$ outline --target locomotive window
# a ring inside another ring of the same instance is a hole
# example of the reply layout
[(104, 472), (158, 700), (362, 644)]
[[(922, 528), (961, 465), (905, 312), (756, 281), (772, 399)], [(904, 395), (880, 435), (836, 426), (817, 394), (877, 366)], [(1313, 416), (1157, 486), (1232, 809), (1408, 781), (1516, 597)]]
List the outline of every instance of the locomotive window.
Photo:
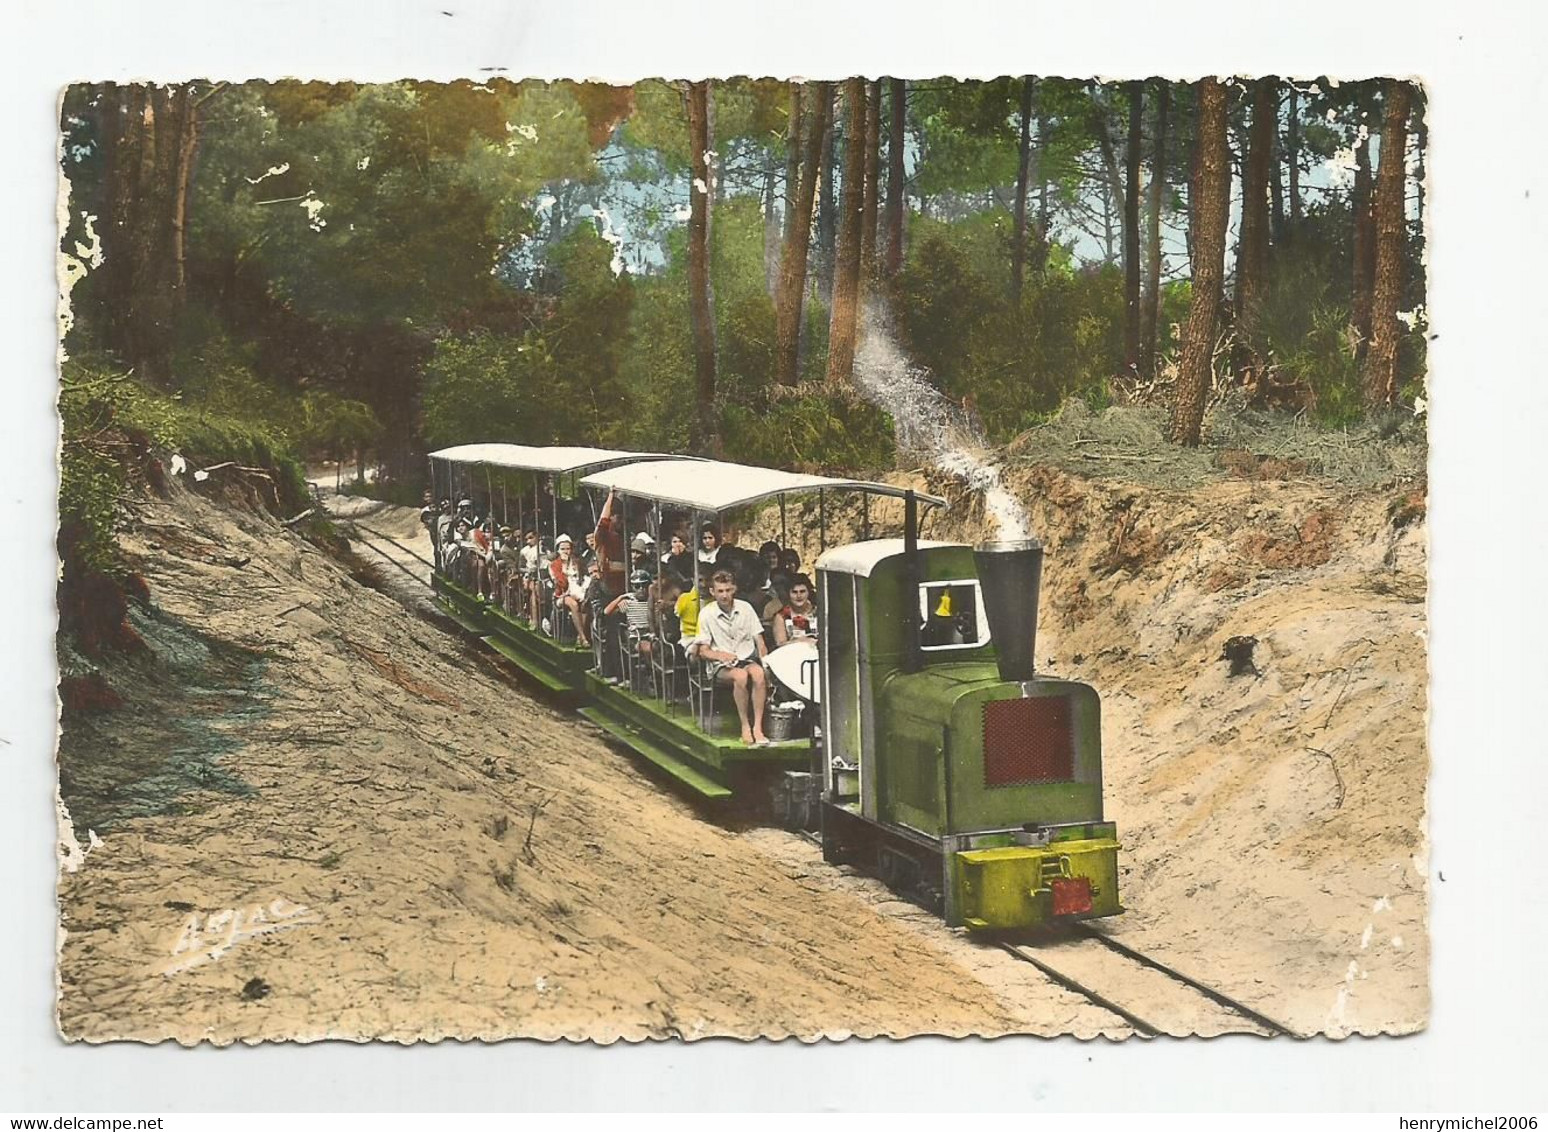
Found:
[(921, 648), (925, 651), (976, 648), (988, 643), (990, 635), (978, 581), (974, 579), (922, 583), (919, 587), (919, 613), (921, 628)]

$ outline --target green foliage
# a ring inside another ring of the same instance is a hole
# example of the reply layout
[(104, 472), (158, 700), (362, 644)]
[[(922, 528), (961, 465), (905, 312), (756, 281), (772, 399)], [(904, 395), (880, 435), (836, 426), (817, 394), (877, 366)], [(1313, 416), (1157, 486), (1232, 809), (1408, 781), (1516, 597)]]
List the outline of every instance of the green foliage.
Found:
[(847, 470), (874, 471), (892, 468), (896, 450), (890, 422), (878, 408), (847, 397), (817, 394), (778, 399), (766, 404), (728, 404), (724, 410), (723, 425), (727, 458), (741, 462), (818, 471)]
[[(1279, 384), (1299, 387), (1305, 394), (1306, 407), (1320, 423), (1344, 428), (1363, 417), (1363, 389), (1351, 319), (1352, 265), (1347, 245), (1338, 238), (1350, 225), (1349, 209), (1340, 203), (1318, 208), (1306, 215), (1293, 243), (1278, 248), (1272, 260), (1268, 297), (1259, 313), (1257, 341), (1251, 343), (1268, 361)], [(1399, 367), (1400, 393), (1411, 399), (1424, 372), (1425, 358), (1422, 321), (1413, 332), (1400, 338)], [(1411, 279), (1407, 301), (1417, 307), (1423, 300), (1423, 275)]]
[(620, 364), (627, 347), (627, 329), (634, 296), (630, 278), (614, 274), (612, 267), (613, 247), (589, 224), (581, 224), (555, 250), (551, 261), (561, 283), (561, 295), (545, 325), (545, 334), (556, 365), (560, 388), (555, 392), (570, 410), (567, 416), (572, 432), (570, 442), (607, 446), (617, 441), (622, 430)]
[(394, 83), (312, 89), (291, 84), (249, 84), (224, 92), (203, 133), (189, 245), (203, 259), (237, 264), (242, 272), (263, 277), (272, 295), (335, 322), (438, 321), (493, 292), (499, 259), (532, 226), (531, 198), (545, 183), (566, 178), (584, 180), (596, 175), (585, 113), (567, 85), (536, 83), (497, 89), (455, 84)]
[[(489, 439), (687, 450), (696, 397), (686, 274), (687, 132), (681, 83), (648, 80), (632, 87), (492, 80), (486, 84), (251, 83), (205, 89), (188, 227), (188, 304), (179, 321), (174, 369), (180, 399), (114, 387), (111, 420), (191, 459), (283, 462), (288, 450), (336, 457), (372, 448), (406, 478), (424, 447)], [(994, 440), (1018, 434), (1071, 398), (1101, 410), (1122, 362), (1123, 284), (1116, 270), (1089, 266), (1096, 188), (1122, 159), (1128, 97), (1115, 83), (1034, 79), (1036, 171), (1050, 183), (1054, 238), (1042, 270), (1029, 269), (1019, 302), (1011, 299), (1012, 201), (1026, 79), (911, 83), (907, 111), (908, 230), (905, 269), (884, 289), (904, 345), (949, 397), (974, 406)], [(768, 285), (762, 193), (770, 171), (783, 181), (789, 84), (739, 78), (713, 86), (718, 171), (711, 254), (719, 381), (716, 408), (728, 457), (784, 465), (881, 468), (893, 458), (885, 418), (842, 395), (809, 394), (825, 376), (829, 311), (811, 287), (804, 305), (800, 396), (773, 387), (775, 316)], [(1348, 343), (1350, 217), (1344, 191), (1335, 185), (1274, 250), (1274, 274), (1256, 345), (1327, 421), (1343, 422), (1359, 411), (1359, 379)], [(73, 87), (64, 100), (66, 166), (75, 187), (65, 250), (90, 244), (88, 216), (108, 215), (94, 88)], [(1302, 98), (1301, 158), (1307, 167), (1349, 143), (1359, 125), (1379, 123), (1377, 90), (1345, 83)], [(95, 448), (66, 451), (66, 503), (101, 530), (123, 484)], [(1191, 154), (1191, 90), (1173, 83), (1168, 219), (1179, 213)], [(71, 351), (81, 356), (115, 308), (89, 274), (80, 287)], [(1176, 352), (1171, 328), (1187, 319), (1187, 280), (1166, 285), (1160, 321), (1163, 354)], [(641, 275), (619, 274), (599, 209), (633, 242)], [(67, 435), (89, 435), (99, 408), (67, 388)], [(1399, 366), (1407, 395), (1423, 370), (1423, 335), (1405, 335)], [(1423, 273), (1413, 269), (1404, 307), (1423, 305)], [(95, 230), (112, 256), (112, 230), (99, 220)]]
[(624, 438), (626, 446), (652, 451), (688, 451), (695, 392), (686, 277), (679, 270), (638, 283), (629, 323), (628, 348), (620, 362)]
[(128, 487), (158, 475), (151, 463), (172, 454), (181, 455), (190, 470), (227, 461), (268, 470), (274, 476), (284, 505), (297, 505), (306, 495), (304, 473), (286, 437), (276, 433), (262, 417), (256, 419), (233, 415), (200, 404), (183, 395), (171, 396), (147, 389), (129, 375), (102, 365), (71, 359), (62, 368), (59, 406), (62, 428), (60, 508), (61, 525), (74, 528), (74, 544), (83, 561), (97, 571), (115, 568), (114, 526)]
[(939, 387), (952, 399), (974, 401), (992, 439), (1004, 440), (1035, 424), (1073, 395), (1099, 407), (1108, 400), (1107, 380), (1120, 369), (1122, 358), (1122, 276), (1116, 269), (1052, 270), (1027, 278), (1019, 307), (1010, 299), (1008, 264), (997, 250), (1008, 235), (993, 213), (951, 224), (920, 220), (913, 223), (911, 253), (895, 285), (894, 302), (900, 328), (913, 357), (930, 371)]
[[(571, 410), (548, 344), (540, 334), (531, 330), (519, 336), (482, 331), (459, 337), (440, 338), (427, 371), (423, 403), (423, 432), (429, 448), (495, 440), (538, 445), (559, 441), (562, 420)], [(573, 442), (573, 437), (564, 437), (562, 442)]]
[(340, 398), (326, 390), (305, 394), (301, 399), (301, 421), (299, 432), (301, 442), (307, 452), (338, 460), (350, 453), (371, 448), (379, 439), (383, 428), (375, 413), (362, 402)]
[(1000, 79), (988, 82), (940, 80), (925, 84), (916, 92), (914, 110), (919, 129), (920, 146), (925, 155), (918, 181), (918, 190), (928, 196), (950, 191), (978, 191), (1015, 182), (1019, 160), (1019, 124), (1013, 120), (1019, 109), (1019, 80)]

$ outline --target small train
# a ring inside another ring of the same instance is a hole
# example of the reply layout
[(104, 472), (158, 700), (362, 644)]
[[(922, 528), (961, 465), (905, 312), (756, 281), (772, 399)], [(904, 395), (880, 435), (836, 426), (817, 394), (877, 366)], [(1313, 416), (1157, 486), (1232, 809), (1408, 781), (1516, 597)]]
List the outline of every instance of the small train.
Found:
[[(779, 513), (782, 535), (789, 502), (815, 500), (819, 545), (815, 581), (821, 633), (770, 652), (763, 665), (777, 677), (770, 714), (785, 725), (759, 744), (739, 739), (729, 690), (695, 656), (655, 636), (656, 623), (581, 641), (547, 577), (508, 554), (511, 572), (491, 564), (474, 580), (451, 564), (444, 526), (433, 523), (436, 598), (451, 616), (618, 741), (706, 799), (769, 795), (787, 825), (820, 831), (824, 859), (865, 866), (895, 889), (935, 907), (950, 925), (981, 931), (1025, 929), (1119, 914), (1116, 829), (1103, 815), (1099, 697), (1090, 685), (1036, 674), (1033, 660), (1043, 552), (1035, 538), (971, 546), (920, 539), (920, 513), (945, 501), (888, 484), (815, 476), (683, 456), (479, 443), (431, 453), (432, 492), (522, 531), (593, 531), (601, 578), (626, 563), (632, 544), (655, 548), (672, 532), (720, 531), (726, 519)], [(859, 496), (868, 535), (873, 499), (901, 505), (901, 535), (825, 546), (832, 500)], [(723, 569), (732, 552), (706, 536), (689, 556), (696, 583)], [(706, 585), (695, 612), (713, 613)]]

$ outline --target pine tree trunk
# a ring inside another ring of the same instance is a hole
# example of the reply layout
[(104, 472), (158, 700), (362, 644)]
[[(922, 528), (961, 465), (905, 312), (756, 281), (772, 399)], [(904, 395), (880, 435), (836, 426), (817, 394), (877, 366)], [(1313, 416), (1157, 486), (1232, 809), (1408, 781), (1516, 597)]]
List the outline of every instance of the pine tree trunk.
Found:
[(1103, 266), (1112, 265), (1119, 256), (1115, 248), (1113, 197), (1112, 186), (1110, 180), (1104, 179), (1101, 184), (1102, 220), (1104, 253)]
[(103, 87), (99, 103), (104, 119), (102, 134), (107, 207), (102, 287), (109, 316), (105, 321), (107, 345), (146, 382), (167, 387), (172, 383), (172, 356), (177, 321), (186, 303), (185, 233), (196, 133), (196, 109), (191, 86), (108, 85)]
[(779, 269), (779, 258), (781, 246), (781, 224), (775, 205), (776, 196), (775, 185), (777, 174), (774, 154), (771, 148), (765, 158), (763, 201), (765, 286), (770, 298), (776, 293)]
[(1402, 331), (1397, 316), (1405, 285), (1406, 216), (1405, 212), (1407, 128), (1412, 91), (1406, 82), (1391, 79), (1386, 88), (1384, 119), (1374, 205), (1375, 227), (1375, 258), (1371, 316), (1372, 335), (1363, 375), (1366, 408), (1374, 409), (1394, 404), (1397, 396), (1397, 350)]
[(868, 85), (865, 130), (864, 176), (860, 259), (861, 263), (860, 276), (862, 294), (868, 289), (877, 276), (877, 248), (879, 209), (879, 182), (881, 111), (881, 82), (877, 80)]
[(887, 195), (884, 224), (886, 232), (885, 274), (889, 279), (897, 274), (903, 264), (904, 214), (904, 163), (906, 107), (906, 84), (903, 79), (889, 79), (889, 119)]
[(1049, 116), (1040, 109), (1037, 115), (1038, 135), (1038, 153), (1035, 159), (1039, 192), (1038, 222), (1032, 260), (1033, 271), (1040, 274), (1046, 269), (1051, 245), (1051, 207), (1048, 176), (1042, 154), (1046, 148), (1049, 131)]
[(794, 205), (798, 195), (800, 168), (801, 127), (803, 92), (801, 83), (791, 82), (789, 96), (789, 118), (786, 137), (787, 151), (783, 208), (782, 247), (788, 247), (791, 236), (795, 213)]
[(1352, 253), (1353, 268), (1351, 318), (1356, 344), (1356, 357), (1362, 364), (1371, 332), (1372, 291), (1375, 268), (1375, 243), (1369, 139), (1368, 135), (1358, 138), (1354, 150), (1356, 169), (1351, 198), (1353, 220)]
[(856, 340), (861, 259), (861, 229), (863, 220), (865, 149), (866, 85), (862, 78), (845, 81), (844, 98), (846, 115), (845, 130), (846, 148), (842, 178), (841, 210), (831, 307), (828, 361), (826, 379), (830, 386), (846, 385), (851, 381)]
[(1176, 444), (1198, 446), (1211, 375), (1213, 350), (1221, 300), (1226, 229), (1229, 211), (1231, 174), (1227, 138), (1227, 91), (1224, 85), (1209, 77), (1197, 83), (1199, 118), (1194, 186), (1193, 283), (1192, 303), (1182, 337), (1177, 385), (1170, 432)]
[(1271, 207), (1270, 246), (1278, 247), (1283, 242), (1286, 216), (1279, 130), (1279, 98), (1276, 90), (1272, 108), (1273, 126), (1270, 133), (1269, 184)]
[(1140, 357), (1141, 287), (1140, 238), (1140, 169), (1142, 149), (1142, 117), (1144, 97), (1144, 83), (1136, 81), (1128, 83), (1129, 104), (1125, 180), (1123, 230), (1125, 281), (1124, 368), (1126, 373), (1137, 373)]
[(174, 285), (179, 295), (179, 306), (185, 301), (187, 281), (186, 262), (186, 245), (188, 205), (198, 134), (197, 109), (192, 87), (187, 85), (178, 89), (176, 96), (179, 143), (175, 175), (175, 194), (172, 218), (172, 236)]
[(696, 388), (696, 408), (693, 447), (702, 455), (716, 455), (719, 449), (718, 416), (716, 409), (716, 354), (712, 283), (710, 275), (710, 238), (713, 190), (713, 173), (708, 158), (713, 141), (710, 130), (711, 97), (708, 81), (687, 83), (685, 93), (690, 147), (690, 197), (688, 277), (690, 318), (693, 333)]
[(1240, 377), (1249, 384), (1257, 383), (1262, 365), (1258, 328), (1268, 283), (1270, 216), (1269, 182), (1272, 162), (1272, 143), (1276, 117), (1276, 80), (1265, 77), (1254, 82), (1247, 151), (1243, 164), (1243, 198), (1237, 260), (1236, 326), (1237, 332), (1237, 369)]
[(1148, 378), (1155, 377), (1157, 359), (1162, 265), (1161, 218), (1165, 197), (1166, 147), (1170, 98), (1170, 82), (1163, 79), (1158, 82), (1154, 152), (1147, 213), (1147, 264), (1148, 276), (1142, 304), (1140, 370), (1141, 375)]
[(838, 206), (834, 193), (835, 150), (837, 143), (836, 114), (830, 111), (827, 121), (827, 129), (823, 142), (817, 214), (818, 285), (824, 301), (830, 303), (834, 277)]
[(781, 259), (781, 274), (776, 302), (777, 320), (777, 353), (776, 382), (788, 386), (799, 383), (799, 348), (814, 203), (823, 138), (832, 101), (831, 83), (815, 83), (812, 89), (809, 108), (804, 117), (804, 155), (794, 180), (794, 197), (791, 207), (792, 223), (788, 229)]
[(1288, 170), (1288, 204), (1289, 208), (1287, 242), (1293, 239), (1301, 217), (1299, 134), (1299, 97), (1297, 89), (1292, 82), (1290, 87), (1287, 120), (1285, 157)]
[(1012, 294), (1018, 305), (1023, 289), (1027, 251), (1028, 205), (1031, 171), (1031, 124), (1034, 88), (1032, 76), (1025, 76), (1022, 81), (1020, 112), (1019, 157), (1015, 197), (1012, 254)]

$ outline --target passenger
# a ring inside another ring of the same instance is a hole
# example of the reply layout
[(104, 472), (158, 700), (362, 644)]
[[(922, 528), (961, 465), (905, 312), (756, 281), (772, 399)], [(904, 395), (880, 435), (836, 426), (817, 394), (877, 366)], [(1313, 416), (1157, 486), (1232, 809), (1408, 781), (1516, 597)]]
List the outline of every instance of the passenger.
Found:
[(734, 532), (727, 532), (722, 545), (719, 560), (719, 566), (732, 570), (736, 577), (739, 593), (750, 599), (766, 588), (768, 579), (762, 559), (758, 554), (736, 545)]
[(681, 624), (676, 613), (677, 604), (687, 585), (681, 576), (668, 569), (664, 570), (655, 588), (655, 602), (653, 616), (653, 632), (663, 643), (676, 644), (681, 638)]
[(719, 529), (712, 522), (706, 522), (701, 525), (699, 533), (700, 543), (697, 554), (699, 566), (698, 573), (704, 573), (704, 567), (715, 567), (721, 550), (721, 539)]
[(588, 531), (585, 536), (585, 545), (580, 553), (580, 557), (583, 567), (587, 567), (598, 558), (597, 547), (597, 537), (595, 531)]
[(653, 551), (655, 543), (649, 534), (642, 532), (634, 536), (631, 545), (631, 582), (633, 573), (643, 570), (653, 578), (657, 572)]
[(495, 566), (495, 578), (498, 589), (497, 598), (502, 609), (508, 614), (514, 614), (520, 604), (522, 571), (520, 558), (521, 548), (516, 532), (510, 526), (500, 526)]
[(471, 533), (471, 523), (465, 518), (458, 518), (449, 548), (448, 573), (462, 586), (469, 588), (472, 569), (471, 560), (474, 553), (474, 548)]
[(661, 556), (662, 568), (676, 574), (681, 582), (694, 574), (693, 559), (689, 551), (687, 542), (682, 532), (675, 532), (670, 536), (669, 551)]
[(598, 558), (602, 565), (604, 580), (615, 593), (622, 593), (626, 587), (623, 537), (613, 513), (616, 505), (616, 493), (610, 490), (602, 509), (595, 530)]
[(621, 614), (627, 634), (626, 641), (632, 643), (636, 654), (648, 660), (653, 651), (652, 613), (651, 590), (652, 578), (649, 572), (642, 569), (633, 572), (631, 579), (632, 592), (624, 594), (612, 600), (603, 612), (609, 615)]
[(520, 591), (522, 608), (530, 624), (537, 625), (539, 618), (537, 608), (540, 574), (538, 534), (535, 530), (527, 530), (523, 537), (523, 544), (519, 551)]
[(419, 514), (421, 524), (426, 527), (428, 533), (433, 540), (435, 536), (434, 528), (437, 516), (437, 509), (434, 503), (432, 492), (428, 489), (423, 492), (422, 499), (422, 507)]
[(781, 551), (779, 545), (773, 541), (766, 541), (760, 546), (758, 554), (762, 564), (766, 580), (779, 568), (779, 564)]
[(805, 574), (798, 574), (791, 582), (788, 604), (780, 610), (773, 623), (773, 630), (776, 647), (798, 640), (816, 644), (818, 640), (819, 614), (813, 602), (811, 581)]
[(792, 576), (777, 570), (771, 575), (769, 593), (763, 604), (762, 617), (770, 647), (775, 647), (773, 631), (773, 625), (779, 614), (789, 602), (789, 592)]
[(585, 594), (584, 576), (581, 572), (579, 562), (573, 552), (573, 540), (566, 534), (561, 534), (556, 543), (557, 555), (549, 564), (549, 573), (554, 585), (554, 605), (556, 616), (561, 608), (568, 610), (577, 634), (578, 643), (583, 647), (592, 647), (585, 623), (583, 602)]
[(490, 598), (492, 590), (491, 581), (491, 567), (494, 555), (493, 540), (487, 521), (474, 526), (471, 533), (473, 552), (470, 559), (473, 587), (477, 596), (486, 601)]
[(587, 569), (587, 582), (585, 594), (588, 622), (593, 641), (600, 642), (604, 664), (603, 676), (611, 676), (616, 665), (610, 663), (609, 654), (613, 652), (612, 643), (616, 629), (612, 619), (604, 615), (606, 607), (618, 596), (608, 588), (602, 575), (600, 563), (593, 561)]
[(707, 571), (697, 574), (696, 583), (690, 588), (686, 588), (677, 601), (674, 610), (679, 621), (679, 637), (685, 654), (689, 652), (698, 633), (700, 612), (709, 602), (710, 577)]
[(731, 571), (722, 569), (714, 573), (711, 589), (715, 604), (703, 610), (699, 618), (698, 632), (694, 638), (692, 654), (707, 664), (711, 679), (731, 687), (741, 723), (743, 743), (765, 747), (771, 744), (763, 732), (763, 719), (767, 696), (767, 681), (761, 662), (766, 651), (757, 614), (749, 604), (736, 598), (736, 580)]
[(450, 499), (442, 499), (440, 507), (440, 513), (437, 517), (434, 534), (437, 557), (443, 571), (450, 570), (447, 562), (449, 546), (454, 533), (455, 520), (454, 509)]

